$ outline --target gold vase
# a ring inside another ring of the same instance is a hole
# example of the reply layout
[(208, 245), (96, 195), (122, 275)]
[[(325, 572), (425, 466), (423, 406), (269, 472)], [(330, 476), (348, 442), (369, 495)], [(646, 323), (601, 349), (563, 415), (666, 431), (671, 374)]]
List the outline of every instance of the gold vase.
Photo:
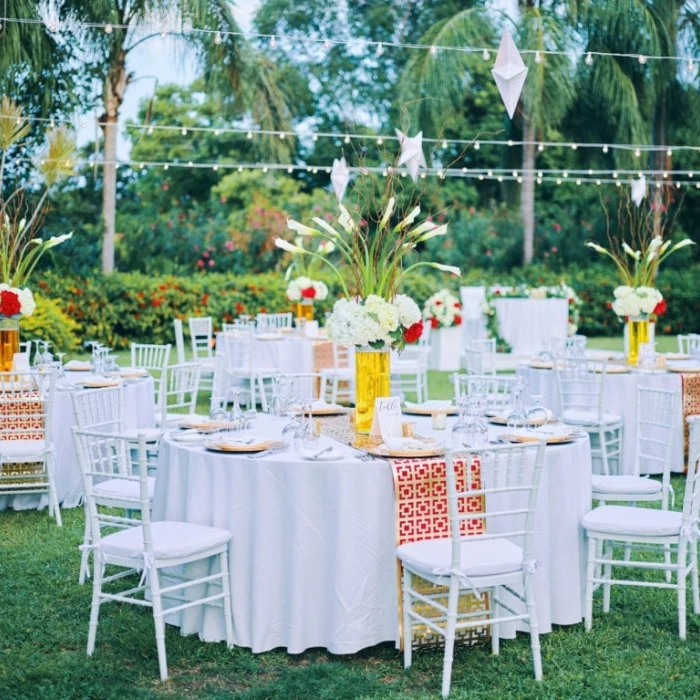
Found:
[(19, 352), (19, 319), (11, 318), (0, 318), (0, 371), (5, 372), (11, 371), (13, 366), (14, 355)]
[(627, 361), (630, 366), (635, 366), (638, 364), (639, 350), (641, 344), (649, 342), (650, 334), (650, 320), (630, 319), (628, 322), (628, 348)]
[(295, 314), (297, 319), (314, 320), (314, 313), (313, 302), (307, 299), (300, 302), (295, 305)]
[(357, 433), (369, 434), (371, 428), (376, 398), (390, 396), (390, 350), (376, 350), (366, 348), (356, 349), (355, 356), (355, 429)]

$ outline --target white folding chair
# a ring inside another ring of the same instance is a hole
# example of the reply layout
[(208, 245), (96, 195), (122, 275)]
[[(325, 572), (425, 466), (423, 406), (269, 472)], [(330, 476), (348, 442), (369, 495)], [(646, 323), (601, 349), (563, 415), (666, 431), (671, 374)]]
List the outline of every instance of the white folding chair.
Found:
[(694, 356), (700, 355), (700, 334), (690, 334), (682, 335), (677, 335), (678, 348), (678, 352), (682, 354)]
[[(207, 605), (223, 608), (227, 646), (231, 648), (234, 642), (228, 560), (228, 547), (232, 536), (229, 531), (197, 524), (171, 521), (151, 523), (149, 489), (147, 478), (146, 443), (142, 437), (138, 440), (136, 465), (131, 459), (133, 442), (114, 434), (74, 429), (74, 437), (84, 485), (87, 510), (89, 514), (93, 536), (91, 547), (94, 553), (93, 591), (87, 648), (88, 657), (94, 653), (99, 614), (102, 603), (112, 601), (135, 604), (153, 609), (160, 676), (163, 682), (168, 676), (165, 640), (164, 598), (179, 601), (176, 605), (167, 609), (168, 615), (195, 606)], [(96, 493), (106, 481), (124, 481), (138, 496), (141, 521), (103, 511)], [(193, 579), (182, 578), (173, 568), (213, 558), (218, 560), (218, 571)], [(109, 594), (104, 591), (103, 586), (140, 571), (144, 572), (137, 586)], [(105, 576), (106, 565), (121, 567), (122, 571)], [(161, 571), (168, 568), (167, 583), (161, 580)], [(104, 534), (109, 528), (117, 531)]]
[[(620, 501), (633, 503), (637, 501), (661, 501), (662, 510), (667, 510), (671, 487), (670, 476), (672, 451), (674, 442), (673, 437), (679, 414), (680, 393), (637, 386), (637, 397), (636, 456), (633, 475), (592, 475), (593, 499), (604, 505), (606, 501)], [(662, 482), (640, 476), (653, 471), (662, 473)]]
[[(321, 370), (321, 380), (322, 384), (321, 393), (321, 397), (326, 398), (329, 386), (330, 388), (330, 399), (331, 403), (338, 403), (339, 396), (344, 400), (351, 402), (354, 400), (354, 379), (355, 373), (354, 368), (351, 363), (351, 353), (350, 349), (339, 345), (335, 342), (332, 343), (333, 363), (333, 368), (325, 368)], [(345, 384), (346, 388), (341, 390), (341, 383)]]
[(160, 387), (160, 397), (156, 419), (158, 425), (166, 426), (182, 419), (187, 415), (195, 413), (200, 383), (201, 364), (195, 362), (168, 366), (164, 371)]
[(215, 360), (213, 352), (213, 331), (212, 318), (208, 316), (206, 317), (189, 317), (188, 322), (191, 339), (193, 361), (201, 364), (201, 376), (200, 383), (202, 389), (213, 389), (213, 381), (215, 366)]
[(403, 397), (407, 391), (414, 392), (418, 403), (422, 403), (428, 399), (428, 383), (427, 379), (429, 346), (412, 345), (405, 347), (401, 353), (392, 352), (390, 367), (391, 377), (391, 391)]
[(469, 396), (476, 392), (486, 396), (487, 403), (486, 410), (490, 413), (501, 416), (506, 414), (512, 406), (513, 391), (518, 382), (518, 378), (511, 376), (507, 376), (487, 374), (483, 375), (454, 373), (453, 378), (456, 405), (460, 398)]
[(17, 372), (0, 373), (0, 494), (8, 496), (48, 493), (48, 515), (55, 517), (58, 526), (62, 526), (62, 521), (56, 488), (54, 468), (54, 450), (50, 437), (50, 428), (56, 376), (53, 372), (37, 374)]
[[(687, 419), (690, 425), (690, 442), (688, 466), (682, 512), (614, 505), (603, 505), (589, 512), (581, 521), (588, 537), (588, 553), (585, 604), (585, 630), (591, 631), (594, 587), (601, 585), (603, 589), (603, 612), (609, 612), (611, 587), (617, 585), (650, 587), (676, 590), (677, 595), (679, 638), (686, 639), (686, 579), (690, 574), (694, 614), (700, 614), (700, 590), (698, 584), (697, 556), (698, 514), (700, 507), (700, 483), (697, 475), (700, 462), (700, 416), (692, 416)], [(647, 550), (657, 550), (659, 554), (675, 554), (675, 562), (636, 561), (615, 558), (615, 545), (619, 547), (639, 546)], [(672, 570), (676, 581), (668, 581), (617, 579), (612, 577), (612, 567), (638, 568), (647, 572)]]
[(597, 444), (592, 443), (591, 450), (592, 456), (600, 459), (605, 476), (611, 474), (610, 463), (615, 460), (619, 466), (622, 461), (622, 440), (623, 420), (621, 415), (606, 413), (604, 409), (604, 390), (607, 368), (607, 360), (600, 362), (579, 358), (567, 358), (555, 363), (555, 368), (561, 418), (565, 422), (579, 427), (584, 430), (592, 437), (597, 437)]
[(158, 402), (160, 394), (160, 385), (165, 367), (169, 364), (171, 349), (171, 345), (145, 344), (131, 343), (131, 367), (146, 369), (153, 375), (156, 404)]
[(173, 320), (174, 328), (175, 344), (178, 364), (182, 364), (186, 362), (185, 347), (184, 333), (182, 320), (178, 319)]
[(253, 361), (253, 354), (254, 336), (248, 329), (223, 336), (225, 351), (225, 371), (230, 380), (235, 384), (242, 384), (247, 393), (243, 400), (250, 408), (255, 408), (257, 404), (257, 397), (258, 391), (264, 411), (266, 409), (265, 392), (261, 374), (275, 375), (278, 369), (272, 367), (257, 367)]
[[(499, 654), (499, 626), (501, 622), (523, 621), (529, 623), (535, 678), (541, 681), (542, 673), (538, 627), (532, 579), (536, 566), (533, 550), (534, 515), (544, 458), (544, 442), (537, 445), (496, 447), (485, 450), (470, 450), (454, 454), (448, 449), (445, 456), (448, 503), (451, 538), (431, 539), (400, 545), (396, 552), (403, 565), (403, 609), (404, 667), (410, 667), (412, 660), (412, 628), (414, 624), (425, 625), (445, 638), (442, 684), (442, 696), (446, 698), (450, 691), (454, 644), (457, 629), (491, 626), (492, 653)], [(489, 592), (490, 609), (471, 613), (459, 611), (459, 598), (463, 591), (478, 594)], [(413, 584), (414, 576), (438, 586), (449, 586), (449, 594), (447, 608), (436, 599), (445, 595), (420, 592)], [(454, 457), (463, 457), (465, 490), (457, 491)], [(482, 496), (486, 505), (483, 512), (471, 512), (466, 500)], [(473, 484), (471, 459), (481, 459), (481, 484)], [(438, 610), (439, 618), (423, 616), (419, 606), (428, 606)], [(465, 534), (480, 530), (482, 534)]]

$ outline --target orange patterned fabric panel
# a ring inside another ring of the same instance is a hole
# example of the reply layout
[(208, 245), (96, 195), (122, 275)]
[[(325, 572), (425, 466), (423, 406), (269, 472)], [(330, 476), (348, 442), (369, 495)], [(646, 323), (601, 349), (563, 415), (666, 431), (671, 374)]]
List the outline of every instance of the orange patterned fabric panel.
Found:
[[(395, 483), (397, 524), (397, 545), (439, 537), (450, 537), (450, 531), (445, 470), (445, 460), (440, 458), (410, 459), (391, 460)], [(458, 491), (477, 490), (481, 488), (480, 461), (474, 458), (467, 473), (463, 459), (457, 459), (454, 465), (457, 478), (456, 482)], [(479, 513), (483, 512), (483, 496), (460, 499), (458, 506), (460, 513), (472, 512)], [(484, 521), (480, 519), (461, 521), (462, 535), (481, 534), (484, 530)]]
[(317, 341), (313, 343), (313, 371), (317, 372), (322, 369), (333, 368), (333, 346), (331, 341)]
[[(40, 400), (38, 392), (22, 392), (17, 401), (11, 401), (0, 404), (0, 438), (4, 440), (40, 440), (44, 438), (44, 403)], [(30, 400), (35, 396), (37, 400)]]
[(681, 374), (682, 386), (682, 409), (684, 440), (684, 453), (687, 458), (688, 453), (689, 437), (689, 427), (686, 421), (687, 417), (693, 415), (700, 415), (700, 374)]

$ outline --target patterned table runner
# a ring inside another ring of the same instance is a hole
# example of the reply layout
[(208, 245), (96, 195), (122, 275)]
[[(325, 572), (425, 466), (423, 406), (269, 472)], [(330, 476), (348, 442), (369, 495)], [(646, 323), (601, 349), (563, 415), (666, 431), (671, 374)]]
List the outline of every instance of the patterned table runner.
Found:
[[(17, 391), (17, 401), (9, 400), (5, 395), (0, 403), (0, 440), (14, 441), (19, 440), (44, 440), (44, 405), (37, 391)], [(36, 477), (44, 474), (44, 462), (27, 462), (13, 463), (0, 461), (0, 479), (4, 485), (18, 485), (36, 481)]]
[[(691, 415), (700, 415), (700, 374), (696, 373), (681, 373), (682, 389), (682, 412), (684, 443), (684, 454), (687, 459), (689, 444), (689, 426), (685, 419)], [(684, 466), (684, 473), (687, 469), (687, 461)]]

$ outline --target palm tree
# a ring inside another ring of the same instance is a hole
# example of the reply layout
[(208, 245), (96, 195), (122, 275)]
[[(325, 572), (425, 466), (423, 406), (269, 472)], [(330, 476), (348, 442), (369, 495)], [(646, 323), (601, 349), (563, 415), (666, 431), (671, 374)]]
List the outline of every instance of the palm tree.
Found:
[[(102, 261), (103, 272), (110, 272), (114, 270), (117, 170), (117, 127), (124, 96), (135, 75), (127, 69), (128, 55), (140, 44), (160, 36), (159, 32), (150, 32), (143, 29), (150, 26), (166, 27), (169, 32), (179, 31), (183, 40), (196, 49), (197, 58), (204, 67), (209, 88), (220, 90), (223, 95), (222, 103), (240, 115), (245, 109), (263, 129), (289, 129), (289, 112), (283, 92), (275, 81), (273, 66), (258, 55), (241, 36), (226, 33), (240, 31), (227, 0), (77, 0), (65, 0), (61, 7), (61, 22), (73, 22), (87, 60), (95, 62), (102, 85), (102, 103), (104, 112), (100, 119), (104, 137), (103, 191), (102, 210), (104, 223)], [(291, 147), (287, 141), (270, 139), (262, 144), (278, 155)], [(186, 32), (188, 27), (206, 29), (210, 33)]]
[[(521, 216), (524, 231), (523, 260), (527, 265), (532, 261), (534, 248), (535, 201), (534, 178), (536, 147), (533, 142), (558, 125), (564, 117), (573, 97), (574, 74), (569, 61), (564, 57), (539, 53), (542, 60), (535, 62), (533, 53), (525, 55), (529, 70), (519, 109), (519, 115), (522, 126), (524, 146), (522, 158), (523, 182), (521, 197)], [(408, 64), (402, 80), (404, 100), (417, 92), (427, 100), (419, 102), (415, 113), (424, 128), (439, 128), (439, 120), (444, 118), (445, 106), (454, 110), (460, 109), (471, 60), (475, 60), (460, 51), (443, 51), (434, 56), (427, 52), (418, 52)], [(569, 44), (571, 33), (565, 11), (569, 4), (558, 0), (519, 0), (519, 29), (516, 40), (520, 47), (543, 52), (550, 50), (561, 50)], [(429, 45), (472, 46), (488, 45), (495, 32), (483, 8), (476, 7), (465, 10), (433, 26), (421, 39), (421, 43)]]

